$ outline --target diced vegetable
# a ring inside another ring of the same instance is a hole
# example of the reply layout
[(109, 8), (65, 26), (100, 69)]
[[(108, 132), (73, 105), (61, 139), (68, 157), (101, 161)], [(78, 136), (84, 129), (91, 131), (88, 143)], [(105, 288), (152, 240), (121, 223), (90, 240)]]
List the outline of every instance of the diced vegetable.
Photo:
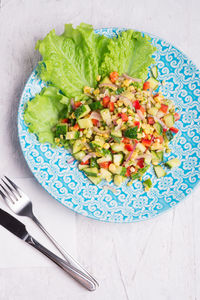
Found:
[(91, 111), (90, 107), (87, 105), (83, 105), (79, 107), (75, 110), (74, 114), (77, 120), (78, 119), (83, 118), (85, 116)]
[(136, 126), (137, 127), (129, 128), (123, 132), (124, 137), (126, 137), (132, 139), (136, 139), (137, 137), (137, 131), (138, 127)]
[(85, 168), (84, 171), (85, 172), (87, 176), (93, 177), (97, 177), (99, 172), (97, 168), (93, 167), (95, 168)]
[(177, 132), (178, 134), (179, 129), (174, 127), (170, 127), (170, 131), (176, 134)]
[(111, 149), (116, 152), (121, 152), (122, 151), (123, 153), (124, 149), (124, 144), (117, 143), (113, 143), (115, 144), (111, 145)]
[(152, 182), (150, 178), (146, 179), (143, 183), (144, 187), (148, 188), (149, 190), (152, 186)]
[(163, 134), (163, 128), (160, 123), (156, 122), (153, 126), (158, 134), (161, 135)]
[(168, 114), (164, 116), (164, 121), (167, 127), (171, 128), (172, 127), (173, 127), (175, 121), (174, 116), (173, 114)]
[(97, 162), (98, 164), (106, 162), (111, 162), (112, 160), (112, 155), (109, 154), (101, 158), (97, 159)]
[(100, 175), (102, 179), (104, 179), (109, 182), (112, 180), (112, 173), (111, 173), (107, 170), (105, 168), (101, 168), (100, 171)]
[(89, 176), (88, 177), (92, 183), (95, 183), (93, 184), (98, 185), (101, 181), (101, 177), (97, 177), (99, 176), (95, 177)]
[(90, 160), (90, 167), (93, 168), (94, 167), (99, 168), (99, 166), (97, 162), (97, 159), (94, 157), (93, 156)]
[(79, 151), (81, 152), (74, 153), (73, 155), (75, 158), (76, 159), (80, 161), (86, 156), (86, 153), (83, 151)]
[(124, 157), (125, 156), (121, 153), (117, 154), (114, 154), (113, 157), (113, 161), (116, 166), (120, 166), (122, 164)]
[(103, 106), (102, 105), (100, 101), (95, 101), (97, 102), (91, 102), (93, 103), (89, 104), (89, 106), (91, 110), (95, 110), (102, 109)]
[(166, 166), (170, 168), (179, 167), (181, 163), (181, 162), (178, 158), (174, 158), (170, 160), (165, 163)]
[(168, 141), (171, 141), (173, 138), (174, 137), (171, 131), (169, 130), (165, 132), (166, 138), (167, 136)]
[(165, 176), (166, 174), (165, 170), (159, 165), (158, 166), (154, 166), (154, 170), (156, 174), (157, 177), (159, 178)]
[(80, 127), (81, 128), (89, 128), (93, 127), (93, 123), (91, 119), (89, 118), (84, 118), (86, 119), (82, 119), (78, 120), (78, 124)]
[(114, 137), (112, 136), (117, 137), (122, 137), (122, 131), (121, 130), (117, 130), (113, 129), (111, 132), (111, 136)]
[(76, 153), (80, 151), (84, 146), (83, 142), (80, 140), (76, 140), (74, 144), (73, 145), (73, 153)]
[(101, 116), (104, 122), (106, 122), (106, 124), (110, 125), (111, 123), (111, 115), (109, 109), (104, 109), (100, 111)]
[(153, 89), (151, 90), (156, 90), (157, 89), (159, 85), (159, 81), (152, 77), (150, 78), (149, 78), (147, 82), (149, 83), (149, 88)]
[(73, 131), (71, 132), (67, 132), (66, 136), (66, 140), (78, 139), (80, 135), (79, 131)]
[(141, 143), (138, 143), (136, 147), (136, 148), (142, 152), (142, 153), (146, 151), (146, 147)]
[(118, 186), (122, 184), (124, 181), (125, 179), (126, 178), (120, 175), (115, 175), (114, 178), (114, 183)]
[(68, 125), (63, 123), (64, 124), (60, 124), (56, 125), (55, 136), (56, 137), (60, 137), (60, 135), (65, 135), (67, 133), (68, 129)]

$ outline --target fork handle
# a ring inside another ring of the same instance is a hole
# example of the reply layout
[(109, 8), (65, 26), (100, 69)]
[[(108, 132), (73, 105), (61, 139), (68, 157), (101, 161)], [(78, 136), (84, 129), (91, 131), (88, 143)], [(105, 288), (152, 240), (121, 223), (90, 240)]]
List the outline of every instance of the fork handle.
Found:
[(42, 245), (33, 238), (32, 236), (28, 235), (25, 241), (30, 245), (32, 246), (49, 258), (51, 260), (72, 277), (83, 286), (90, 291), (92, 291), (96, 290), (96, 286), (94, 282), (86, 275), (79, 270), (74, 267), (64, 260), (60, 258)]
[(62, 255), (65, 259), (67, 263), (79, 270), (87, 276), (98, 286), (98, 283), (94, 277), (86, 270), (68, 253), (59, 245), (56, 241), (47, 231), (40, 222), (35, 216), (34, 213), (31, 217), (32, 219), (35, 223), (45, 234), (54, 245), (57, 249)]

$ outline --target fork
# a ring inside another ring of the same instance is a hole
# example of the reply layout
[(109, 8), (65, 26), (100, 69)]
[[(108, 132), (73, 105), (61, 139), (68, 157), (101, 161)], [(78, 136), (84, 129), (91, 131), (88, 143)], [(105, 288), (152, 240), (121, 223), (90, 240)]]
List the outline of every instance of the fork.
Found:
[[(2, 183), (0, 183), (0, 193), (2, 197), (5, 201), (11, 210), (16, 214), (20, 216), (25, 216), (31, 218), (35, 223), (45, 234), (48, 238), (54, 245), (64, 258), (71, 268), (74, 268), (75, 271), (78, 270), (81, 272), (82, 276), (86, 276), (86, 280), (90, 279), (92, 283), (95, 288), (99, 285), (95, 278), (90, 275), (72, 256), (65, 251), (47, 231), (36, 217), (33, 212), (32, 205), (32, 203), (28, 196), (11, 180), (6, 176), (1, 177)], [(77, 271), (77, 276), (79, 276), (79, 274)]]

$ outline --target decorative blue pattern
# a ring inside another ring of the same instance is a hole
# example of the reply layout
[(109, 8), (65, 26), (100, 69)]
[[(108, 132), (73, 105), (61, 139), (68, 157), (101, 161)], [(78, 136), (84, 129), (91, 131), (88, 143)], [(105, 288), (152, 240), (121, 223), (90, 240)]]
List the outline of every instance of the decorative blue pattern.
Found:
[[(52, 149), (50, 145), (46, 144), (40, 144), (34, 134), (30, 134), (23, 120), (24, 106), (26, 102), (42, 89), (45, 85), (37, 76), (35, 70), (31, 75), (26, 85), (20, 101), (18, 119), (18, 126), (20, 143), (26, 160), (32, 172), (40, 183), (54, 198), (67, 207), (83, 215), (99, 220), (113, 222), (132, 222), (147, 219), (160, 214), (181, 201), (189, 194), (199, 181), (200, 177), (200, 103), (199, 99), (200, 93), (200, 73), (192, 62), (180, 51), (165, 41), (157, 37), (151, 36), (153, 45), (159, 50), (155, 53), (155, 58), (158, 67), (160, 80), (166, 80), (166, 85), (161, 88), (164, 95), (173, 100), (179, 109), (181, 114), (181, 118), (176, 124), (180, 130), (171, 145), (172, 151), (171, 155), (166, 155), (166, 158), (178, 157), (182, 162), (180, 167), (169, 171), (167, 176), (159, 179), (156, 178), (151, 168), (145, 178), (150, 175), (153, 183), (153, 187), (147, 194), (144, 190), (140, 181), (136, 181), (130, 188), (124, 183), (121, 187), (117, 187), (112, 183), (108, 184), (103, 182), (96, 186), (91, 183), (82, 172), (78, 170), (76, 161), (70, 164), (67, 162), (72, 156), (65, 150), (60, 148)], [(103, 34), (110, 37), (118, 34), (121, 30), (117, 28), (95, 30), (99, 34)], [(115, 189), (114, 192), (101, 188), (105, 185)]]

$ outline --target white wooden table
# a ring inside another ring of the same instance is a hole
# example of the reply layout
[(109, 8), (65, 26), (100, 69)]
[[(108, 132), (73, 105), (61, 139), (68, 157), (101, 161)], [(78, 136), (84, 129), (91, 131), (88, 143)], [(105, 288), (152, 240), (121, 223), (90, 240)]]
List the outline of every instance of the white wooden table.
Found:
[[(85, 290), (62, 272), (47, 259), (0, 227), (0, 300), (46, 300), (77, 299), (120, 300), (125, 299), (144, 300), (148, 299), (159, 300), (200, 300), (200, 203), (199, 199), (200, 189), (198, 187), (188, 199), (174, 209), (161, 216), (149, 221), (132, 224), (108, 224), (85, 218), (65, 208), (50, 197), (36, 181), (27, 166), (20, 149), (17, 136), (16, 117), (19, 98), (26, 80), (39, 59), (38, 53), (34, 50), (35, 42), (53, 28), (58, 32), (62, 32), (64, 23), (72, 23), (76, 25), (83, 21), (93, 24), (96, 28), (101, 27), (118, 26), (139, 29), (160, 36), (173, 43), (190, 57), (200, 67), (200, 19), (199, 15), (200, 5), (199, 0), (167, 0), (163, 1), (155, 0), (141, 0), (137, 1), (129, 0), (87, 0), (83, 1), (47, 0), (0, 0), (0, 85), (1, 89), (0, 98), (0, 175), (5, 173), (16, 181), (31, 197), (34, 203), (35, 213), (57, 240), (75, 257), (97, 277), (100, 283), (100, 288), (95, 292), (91, 293)], [(47, 246), (52, 247), (41, 233), (28, 219), (22, 218), (30, 232)], [(0, 200), (0, 207), (6, 209), (6, 205)]]

